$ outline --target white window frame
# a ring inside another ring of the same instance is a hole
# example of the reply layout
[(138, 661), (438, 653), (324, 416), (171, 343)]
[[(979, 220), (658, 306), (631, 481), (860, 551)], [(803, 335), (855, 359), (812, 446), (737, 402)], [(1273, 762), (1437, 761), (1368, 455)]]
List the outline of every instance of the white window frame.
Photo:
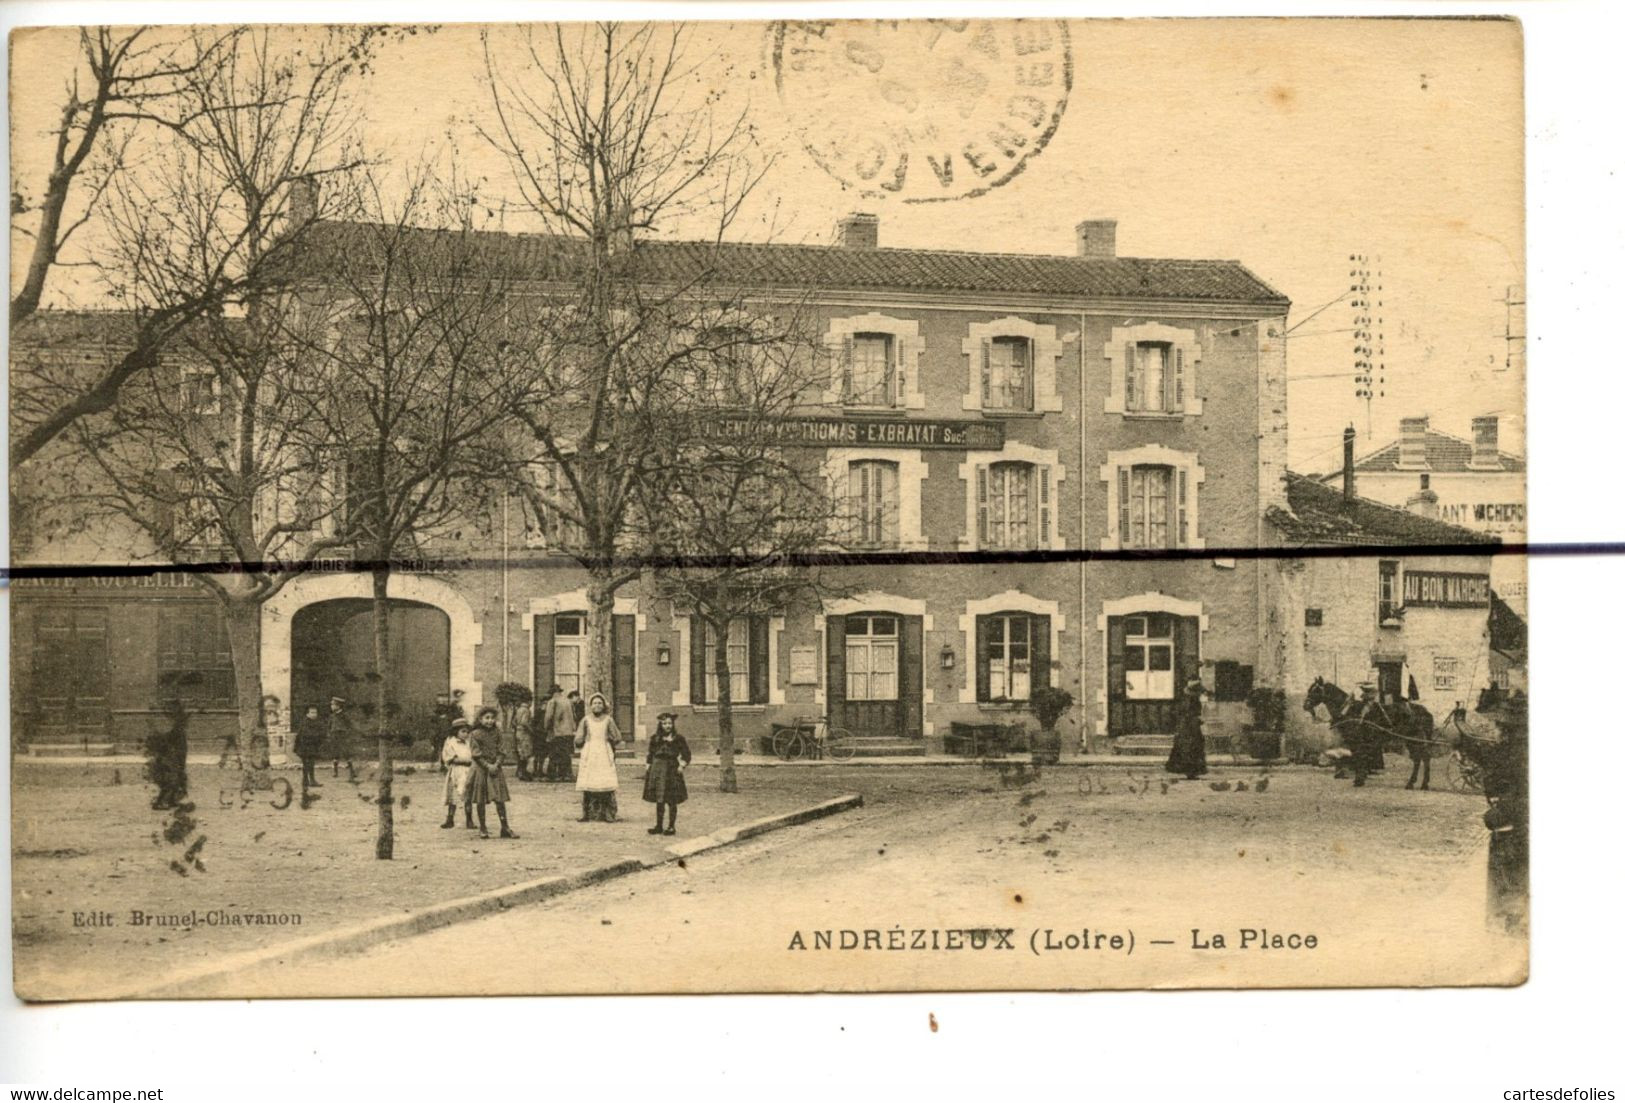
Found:
[[(967, 359), (967, 387), (962, 399), (962, 408), (969, 411), (980, 411), (992, 416), (1015, 416), (1063, 411), (1063, 404), (1057, 388), (1058, 367), (1064, 346), (1055, 326), (1039, 324), (1016, 316), (1007, 316), (984, 323), (971, 323), (961, 348)], [(984, 407), (982, 399), (982, 360), (984, 345), (1000, 337), (1024, 338), (1028, 341), (1031, 354), (1033, 405), (1030, 411)]]
[[(889, 636), (867, 634), (855, 637), (850, 631), (851, 617), (847, 619), (848, 631), (845, 636), (845, 654), (843, 668), (847, 680), (844, 699), (850, 701), (901, 701), (901, 650), (902, 628), (900, 616), (884, 611), (867, 611), (859, 616), (892, 618), (894, 631)], [(851, 694), (853, 671), (852, 658), (855, 640), (868, 641), (857, 645), (869, 654), (864, 673), (869, 691), (864, 697)], [(878, 697), (872, 692), (876, 673), (888, 674), (891, 680), (891, 695)], [(877, 673), (874, 658), (878, 654), (889, 654), (891, 670)]]
[[(1202, 415), (1204, 401), (1197, 395), (1202, 348), (1195, 331), (1156, 322), (1147, 322), (1138, 325), (1112, 328), (1110, 338), (1104, 346), (1104, 355), (1109, 365), (1110, 388), (1104, 400), (1104, 412), (1138, 418), (1182, 419)], [(1127, 409), (1127, 390), (1128, 368), (1124, 351), (1131, 344), (1167, 344), (1172, 354), (1183, 354), (1183, 408), (1177, 411), (1133, 410)]]
[[(1098, 669), (1103, 673), (1109, 669), (1109, 650), (1108, 625), (1110, 618), (1160, 612), (1180, 617), (1195, 617), (1198, 622), (1198, 659), (1207, 654), (1206, 633), (1209, 628), (1209, 618), (1201, 601), (1177, 598), (1160, 591), (1148, 591), (1140, 594), (1102, 601), (1095, 623), (1099, 644), (1100, 665)], [(1096, 735), (1106, 736), (1109, 731), (1109, 706), (1107, 681), (1103, 676), (1098, 679), (1095, 696), (1097, 708), (1094, 729)]]
[[(1066, 628), (1066, 620), (1058, 601), (1042, 599), (1017, 590), (1009, 590), (989, 597), (967, 601), (957, 622), (962, 639), (961, 653), (965, 656), (966, 675), (959, 689), (959, 703), (976, 705), (976, 623), (979, 617), (1012, 613), (1048, 616), (1050, 629), (1050, 654), (1052, 665), (1061, 660), (1060, 635)], [(1051, 685), (1061, 684), (1052, 672)], [(990, 702), (980, 702), (985, 708)]]
[[(701, 621), (690, 612), (676, 612), (672, 618), (677, 637), (673, 664), (676, 669), (676, 685), (670, 695), (669, 704), (674, 707), (690, 707), (697, 713), (717, 712), (714, 696), (708, 699), (711, 703), (696, 704), (693, 700), (692, 679), (697, 675), (692, 669), (690, 643), (693, 632), (704, 630)], [(768, 615), (768, 637), (766, 661), (768, 668), (768, 702), (752, 704), (737, 700), (732, 703), (733, 712), (761, 712), (769, 705), (782, 705), (786, 703), (784, 683), (779, 674), (779, 657), (786, 620), (785, 615)]]
[(1200, 485), (1206, 477), (1196, 453), (1176, 451), (1161, 445), (1148, 445), (1133, 449), (1109, 452), (1098, 474), (1107, 487), (1107, 525), (1101, 543), (1102, 550), (1118, 550), (1124, 547), (1124, 535), (1120, 531), (1120, 473), (1123, 469), (1146, 465), (1160, 465), (1174, 469), (1170, 489), (1169, 526), (1177, 530), (1177, 498), (1179, 473), (1184, 472), (1187, 494), (1186, 541), (1173, 546), (1200, 550), (1206, 546), (1199, 524)]
[[(221, 397), (222, 389), (221, 376), (218, 370), (207, 365), (187, 364), (181, 366), (181, 396), (184, 412), (204, 416), (218, 416), (222, 410)], [(193, 406), (191, 402), (193, 380), (207, 379), (209, 384), (210, 398), (201, 408)]]
[[(551, 659), (553, 674), (553, 681), (558, 684), (567, 692), (574, 687), (579, 693), (582, 689), (581, 681), (584, 677), (589, 643), (587, 632), (587, 614), (585, 609), (579, 610), (562, 610), (554, 615), (553, 653)], [(566, 641), (563, 646), (573, 648), (576, 653), (576, 683), (573, 687), (566, 685), (561, 679), (559, 668), (560, 640)], [(581, 621), (581, 629), (579, 634), (566, 636), (560, 635), (557, 627), (559, 618), (565, 616), (578, 616)]]
[[(1022, 462), (1037, 468), (1049, 468), (1051, 483), (1051, 515), (1049, 541), (1041, 543), (1035, 539), (1032, 547), (1037, 549), (1060, 550), (1067, 546), (1061, 531), (1061, 485), (1067, 477), (1066, 468), (1060, 463), (1058, 450), (1046, 450), (1018, 442), (1009, 442), (1002, 450), (967, 452), (963, 463), (958, 466), (958, 475), (965, 488), (965, 527), (957, 542), (960, 550), (980, 550), (980, 533), (977, 521), (977, 494), (979, 471), (1001, 462)], [(1037, 531), (1039, 502), (1030, 500), (1035, 533)]]
[[(831, 373), (822, 398), (825, 404), (848, 409), (871, 411), (925, 409), (925, 400), (921, 376), (921, 363), (924, 351), (919, 322), (876, 313), (832, 318), (822, 339), (831, 359)], [(891, 338), (894, 364), (902, 376), (896, 404), (888, 406), (847, 404), (843, 393), (842, 358), (847, 341), (860, 334), (886, 335)]]
[(927, 473), (927, 464), (921, 451), (902, 449), (840, 449), (828, 449), (825, 456), (825, 474), (830, 486), (845, 500), (849, 467), (853, 462), (872, 461), (895, 463), (898, 469), (898, 523), (899, 545), (896, 550), (906, 551), (925, 550), (928, 542), (923, 529), (922, 506), (923, 483)]

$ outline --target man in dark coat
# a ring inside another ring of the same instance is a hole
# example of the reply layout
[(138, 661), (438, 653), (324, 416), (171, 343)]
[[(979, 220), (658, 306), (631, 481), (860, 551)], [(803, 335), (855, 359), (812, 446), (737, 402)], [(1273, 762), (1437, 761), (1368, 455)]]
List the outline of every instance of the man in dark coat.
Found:
[(354, 744), (356, 737), (353, 721), (347, 711), (347, 700), (336, 695), (330, 699), (325, 732), (325, 745), (333, 760), (333, 775), (337, 777), (339, 761), (345, 762), (348, 772), (348, 780), (353, 782), (357, 780), (354, 764)]
[(158, 793), (150, 806), (155, 810), (169, 810), (184, 802), (189, 792), (186, 766), (189, 717), (183, 701), (178, 693), (164, 702), (166, 727), (149, 735), (147, 742), (147, 777), (157, 785)]
[(1199, 679), (1192, 679), (1186, 684), (1173, 746), (1165, 767), (1168, 772), (1180, 774), (1191, 780), (1207, 772), (1205, 756), (1205, 741), (1202, 728), (1201, 705), (1203, 686)]
[(1384, 741), (1392, 724), (1386, 711), (1378, 700), (1376, 684), (1368, 681), (1360, 684), (1361, 698), (1352, 704), (1339, 725), (1351, 753), (1349, 762), (1354, 774), (1353, 786), (1365, 786), (1369, 773), (1384, 770), (1383, 751)]

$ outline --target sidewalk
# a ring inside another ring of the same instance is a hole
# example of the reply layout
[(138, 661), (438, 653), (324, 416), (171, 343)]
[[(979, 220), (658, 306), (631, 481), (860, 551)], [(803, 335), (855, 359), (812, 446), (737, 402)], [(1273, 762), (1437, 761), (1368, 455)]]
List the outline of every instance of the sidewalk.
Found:
[(240, 794), (240, 772), (199, 766), (189, 770), (196, 828), (170, 839), (171, 815), (148, 808), (153, 790), (126, 766), (69, 770), (14, 763), (13, 810), (14, 983), (18, 992), (37, 999), (126, 994), (227, 954), (244, 953), (515, 886), (627, 862), (642, 864), (670, 860), (675, 847), (852, 793), (851, 779), (814, 772), (761, 772), (736, 795), (717, 792), (715, 771), (693, 770), (676, 837), (651, 836), (652, 807), (641, 800), (642, 767), (621, 767), (620, 823), (578, 823), (581, 800), (571, 784), (511, 783), (510, 821), (521, 838), (499, 840), (494, 808), (488, 808), (490, 840), (461, 825), (443, 830), (442, 774), (420, 771), (396, 777), (395, 860), (374, 858), (377, 812), (371, 780), (352, 785), (324, 770), (315, 803), (302, 809), (296, 793), (292, 806), (277, 810), (269, 793)]

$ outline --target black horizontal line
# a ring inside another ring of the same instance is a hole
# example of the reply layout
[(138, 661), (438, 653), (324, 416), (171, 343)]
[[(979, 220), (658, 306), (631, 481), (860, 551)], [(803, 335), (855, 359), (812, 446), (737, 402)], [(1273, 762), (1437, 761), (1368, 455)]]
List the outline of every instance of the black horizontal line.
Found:
[(1173, 945), (1175, 944), (1174, 940), (1149, 940), (1150, 944), (1157, 945)]
[(205, 561), (181, 564), (54, 564), (0, 567), (0, 581), (88, 577), (141, 577), (186, 574), (370, 573), (378, 569), (427, 574), (485, 569), (534, 570), (572, 570), (602, 568), (618, 570), (713, 569), (759, 566), (812, 568), (821, 567), (1033, 565), (1099, 562), (1178, 562), (1223, 559), (1252, 560), (1383, 557), (1412, 554), (1443, 556), (1588, 556), (1625, 554), (1625, 542), (1567, 542), (1551, 543), (1354, 544), (1306, 547), (1251, 547), (1179, 549), (863, 552), (808, 553), (763, 559), (738, 556), (700, 555), (554, 556), (513, 560), (487, 556), (438, 558), (354, 559), (339, 557), (297, 561)]

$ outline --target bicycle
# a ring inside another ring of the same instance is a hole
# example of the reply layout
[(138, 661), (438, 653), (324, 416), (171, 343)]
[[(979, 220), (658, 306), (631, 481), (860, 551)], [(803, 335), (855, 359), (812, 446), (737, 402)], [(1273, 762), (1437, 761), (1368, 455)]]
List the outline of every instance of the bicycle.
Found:
[(849, 730), (829, 724), (828, 717), (796, 717), (790, 726), (782, 728), (774, 734), (773, 751), (781, 760), (791, 761), (804, 756), (810, 759), (828, 758), (833, 761), (842, 762), (850, 760), (856, 753), (856, 739)]

